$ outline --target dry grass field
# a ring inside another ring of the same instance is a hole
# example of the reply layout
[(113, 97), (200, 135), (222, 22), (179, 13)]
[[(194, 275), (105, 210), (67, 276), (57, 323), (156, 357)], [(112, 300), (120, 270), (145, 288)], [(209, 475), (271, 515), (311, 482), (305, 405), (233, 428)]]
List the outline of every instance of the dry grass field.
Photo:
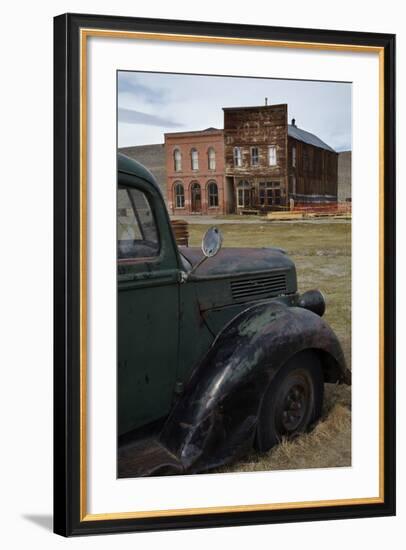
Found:
[[(325, 318), (334, 330), (341, 342), (349, 369), (351, 366), (351, 222), (295, 222), (254, 224), (240, 223), (221, 225), (223, 236), (223, 246), (261, 247), (272, 246), (284, 248), (296, 263), (299, 292), (318, 287), (325, 295), (327, 303)], [(324, 409), (322, 417), (312, 431), (298, 437), (292, 441), (284, 441), (267, 453), (252, 455), (240, 462), (229, 465), (218, 470), (222, 472), (271, 470), (351, 466), (351, 388), (345, 385), (336, 385), (326, 384)], [(189, 246), (199, 246), (207, 225), (194, 224), (189, 226), (191, 242)]]

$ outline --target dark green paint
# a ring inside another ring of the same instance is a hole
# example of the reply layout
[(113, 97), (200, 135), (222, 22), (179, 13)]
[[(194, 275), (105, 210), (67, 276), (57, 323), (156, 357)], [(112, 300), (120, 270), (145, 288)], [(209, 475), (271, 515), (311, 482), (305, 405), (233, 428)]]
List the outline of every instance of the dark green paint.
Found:
[[(186, 251), (190, 264), (182, 257), (176, 245), (161, 192), (152, 175), (143, 166), (120, 155), (118, 159), (118, 185), (126, 187), (133, 187), (143, 192), (147, 198), (153, 213), (160, 240), (160, 248), (158, 257), (121, 265), (118, 270), (117, 327), (118, 355), (118, 431), (120, 435), (166, 416), (175, 400), (190, 377), (191, 371), (203, 360), (216, 337), (235, 316), (254, 304), (280, 300), (289, 305), (295, 305), (297, 299), (295, 265), (282, 251), (271, 249), (224, 249), (214, 258), (210, 258), (189, 277), (184, 277), (202, 254), (192, 249)], [(233, 297), (230, 286), (230, 281), (237, 281), (246, 276), (261, 276), (279, 272), (286, 274), (286, 295), (252, 299), (246, 298), (239, 303)]]

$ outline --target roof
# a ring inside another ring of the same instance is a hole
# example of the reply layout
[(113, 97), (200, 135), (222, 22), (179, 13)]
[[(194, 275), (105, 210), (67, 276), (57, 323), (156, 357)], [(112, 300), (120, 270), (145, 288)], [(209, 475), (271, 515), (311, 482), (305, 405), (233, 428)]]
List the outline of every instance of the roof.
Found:
[(131, 153), (135, 151), (153, 151), (161, 149), (164, 149), (165, 144), (164, 143), (160, 143), (158, 144), (151, 144), (137, 145), (121, 147), (118, 149), (119, 153), (129, 156), (129, 153)]
[(180, 136), (197, 135), (201, 135), (219, 133), (223, 133), (224, 130), (218, 128), (210, 127), (203, 130), (188, 131), (174, 132), (166, 133), (163, 135), (168, 136)]
[(255, 106), (248, 106), (228, 107), (223, 107), (222, 109), (223, 111), (244, 110), (256, 110), (260, 109), (261, 110), (265, 110), (276, 107), (287, 107), (287, 103), (282, 103), (278, 104), (261, 105)]
[(328, 145), (319, 138), (313, 134), (297, 127), (298, 126), (288, 125), (288, 136), (300, 141), (335, 153), (335, 150)]
[(143, 179), (147, 181), (151, 184), (160, 192), (160, 188), (151, 172), (148, 170), (141, 164), (135, 160), (128, 157), (118, 152), (117, 159), (117, 167), (119, 172), (123, 172)]

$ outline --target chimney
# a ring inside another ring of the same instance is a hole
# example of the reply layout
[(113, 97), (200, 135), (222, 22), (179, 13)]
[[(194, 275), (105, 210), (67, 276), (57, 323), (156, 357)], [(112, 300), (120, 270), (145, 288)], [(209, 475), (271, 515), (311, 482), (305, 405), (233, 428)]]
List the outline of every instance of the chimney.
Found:
[(269, 98), (265, 97), (265, 106), (269, 105), (268, 104), (268, 99)]
[(291, 123), (292, 126), (296, 127), (296, 122), (295, 118), (292, 118)]

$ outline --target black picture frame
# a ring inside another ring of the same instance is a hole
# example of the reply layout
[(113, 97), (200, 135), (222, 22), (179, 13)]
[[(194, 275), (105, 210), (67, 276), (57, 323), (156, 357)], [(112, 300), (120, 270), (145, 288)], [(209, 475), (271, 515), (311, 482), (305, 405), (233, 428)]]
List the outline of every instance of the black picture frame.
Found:
[[(54, 18), (54, 532), (64, 536), (172, 529), (246, 525), (271, 523), (385, 516), (395, 515), (395, 35), (385, 34), (259, 26), (75, 14), (64, 14)], [(301, 43), (349, 45), (381, 48), (384, 62), (383, 87), (384, 94), (383, 163), (384, 194), (383, 255), (384, 290), (383, 294), (384, 398), (383, 422), (384, 438), (383, 498), (381, 502), (283, 509), (190, 514), (165, 517), (87, 520), (81, 513), (81, 423), (80, 419), (81, 393), (80, 363), (81, 359), (80, 328), (80, 223), (80, 106), (81, 100), (80, 77), (80, 32), (83, 28), (142, 32), (273, 40)]]

